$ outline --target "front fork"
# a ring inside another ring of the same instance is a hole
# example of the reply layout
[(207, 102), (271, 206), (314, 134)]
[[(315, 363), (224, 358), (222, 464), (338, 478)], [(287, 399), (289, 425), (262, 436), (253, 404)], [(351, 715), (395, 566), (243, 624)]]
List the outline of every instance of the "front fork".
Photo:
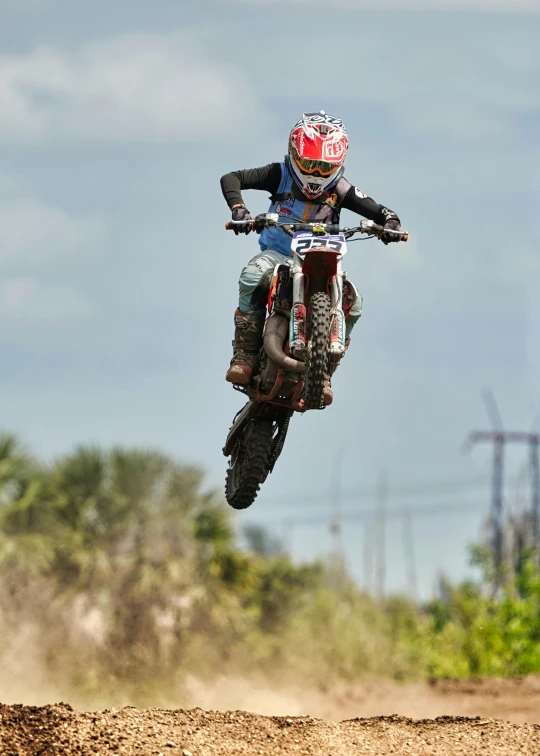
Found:
[(346, 351), (345, 340), (345, 317), (343, 309), (343, 286), (344, 274), (339, 264), (337, 273), (333, 278), (331, 282), (331, 300), (332, 308), (331, 313), (332, 317), (331, 324), (330, 347), (330, 356), (339, 361)]
[(295, 267), (292, 269), (293, 287), (293, 303), (291, 311), (289, 339), (289, 350), (293, 357), (304, 362), (306, 351), (306, 308), (304, 303), (305, 287), (305, 276), (301, 270)]
[[(293, 284), (293, 303), (291, 312), (289, 340), (290, 353), (297, 359), (305, 361), (307, 348), (307, 315), (305, 303), (305, 276), (300, 267), (294, 266), (292, 270)], [(336, 274), (331, 280), (330, 284), (331, 312), (331, 328), (329, 352), (333, 360), (339, 360), (346, 351), (345, 342), (345, 318), (343, 308), (343, 285), (344, 275), (341, 265), (341, 261), (338, 261), (338, 270)]]

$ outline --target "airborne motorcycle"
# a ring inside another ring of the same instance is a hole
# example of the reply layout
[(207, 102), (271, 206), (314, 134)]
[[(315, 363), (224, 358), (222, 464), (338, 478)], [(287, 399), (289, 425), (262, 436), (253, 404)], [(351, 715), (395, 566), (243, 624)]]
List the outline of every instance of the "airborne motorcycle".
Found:
[[(345, 353), (345, 319), (358, 298), (358, 293), (343, 269), (343, 258), (347, 251), (347, 243), (356, 233), (367, 234), (367, 238), (380, 237), (384, 228), (366, 219), (358, 227), (339, 229), (338, 225), (310, 223), (279, 223), (279, 214), (267, 213), (253, 219), (253, 230), (260, 234), (265, 227), (278, 226), (292, 237), (292, 262), (277, 264), (268, 298), (268, 315), (265, 324), (259, 363), (248, 386), (233, 386), (250, 400), (235, 416), (223, 449), (224, 456), (230, 457), (225, 490), (227, 501), (234, 509), (245, 509), (253, 503), (263, 482), (272, 471), (283, 449), (290, 421), (294, 412), (324, 409), (323, 392), (325, 375), (333, 370)], [(408, 241), (408, 232), (395, 231), (399, 241)], [(237, 222), (231, 221), (224, 226), (231, 231)]]

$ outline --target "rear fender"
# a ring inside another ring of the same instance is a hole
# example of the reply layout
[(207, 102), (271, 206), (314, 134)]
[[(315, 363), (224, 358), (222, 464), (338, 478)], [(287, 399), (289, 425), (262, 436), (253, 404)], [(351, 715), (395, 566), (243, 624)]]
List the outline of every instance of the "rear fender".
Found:
[(249, 401), (237, 414), (234, 419), (228, 434), (222, 451), (225, 457), (230, 456), (239, 435), (243, 430), (245, 426), (257, 413), (258, 407), (256, 403)]
[(224, 456), (230, 456), (237, 441), (244, 431), (246, 426), (253, 418), (263, 416), (273, 420), (279, 419), (279, 415), (275, 413), (280, 411), (271, 404), (268, 404), (263, 401), (251, 400), (236, 414), (227, 437), (223, 451)]

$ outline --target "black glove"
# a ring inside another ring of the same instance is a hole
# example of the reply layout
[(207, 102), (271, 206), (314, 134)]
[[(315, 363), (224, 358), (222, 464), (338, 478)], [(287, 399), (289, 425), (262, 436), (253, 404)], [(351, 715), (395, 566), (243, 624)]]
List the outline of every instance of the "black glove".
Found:
[[(246, 207), (237, 207), (232, 210), (232, 221), (245, 221), (247, 222), (237, 225), (233, 226), (233, 229), (236, 236), (240, 233), (243, 233), (247, 235), (251, 232), (252, 228), (252, 224), (251, 222), (253, 219)], [(246, 221), (250, 221), (249, 223)]]
[(400, 238), (396, 235), (392, 233), (386, 233), (389, 231), (401, 231), (401, 227), (399, 221), (395, 219), (390, 219), (385, 223), (384, 230), (380, 236), (380, 240), (386, 245), (390, 243), (400, 241)]

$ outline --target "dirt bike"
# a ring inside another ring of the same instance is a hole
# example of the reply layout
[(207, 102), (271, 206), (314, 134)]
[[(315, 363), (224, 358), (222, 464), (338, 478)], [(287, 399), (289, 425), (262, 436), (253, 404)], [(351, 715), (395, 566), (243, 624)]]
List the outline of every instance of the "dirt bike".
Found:
[[(283, 449), (291, 418), (294, 413), (325, 409), (323, 394), (325, 376), (334, 369), (345, 353), (345, 320), (358, 298), (358, 292), (343, 269), (343, 258), (347, 251), (347, 243), (356, 233), (367, 234), (367, 238), (380, 237), (384, 228), (366, 219), (358, 227), (340, 229), (338, 225), (310, 223), (280, 223), (278, 214), (268, 213), (256, 217), (252, 222), (252, 229), (259, 234), (265, 227), (278, 226), (291, 236), (292, 261), (276, 265), (268, 297), (268, 316), (265, 323), (259, 362), (248, 386), (234, 385), (235, 389), (247, 395), (249, 401), (235, 416), (223, 449), (224, 456), (230, 457), (226, 478), (225, 494), (229, 505), (235, 509), (245, 509), (253, 503), (261, 486), (272, 471)], [(407, 241), (409, 235), (404, 231), (394, 231), (398, 241)], [(229, 221), (225, 226), (228, 231), (244, 221)]]

